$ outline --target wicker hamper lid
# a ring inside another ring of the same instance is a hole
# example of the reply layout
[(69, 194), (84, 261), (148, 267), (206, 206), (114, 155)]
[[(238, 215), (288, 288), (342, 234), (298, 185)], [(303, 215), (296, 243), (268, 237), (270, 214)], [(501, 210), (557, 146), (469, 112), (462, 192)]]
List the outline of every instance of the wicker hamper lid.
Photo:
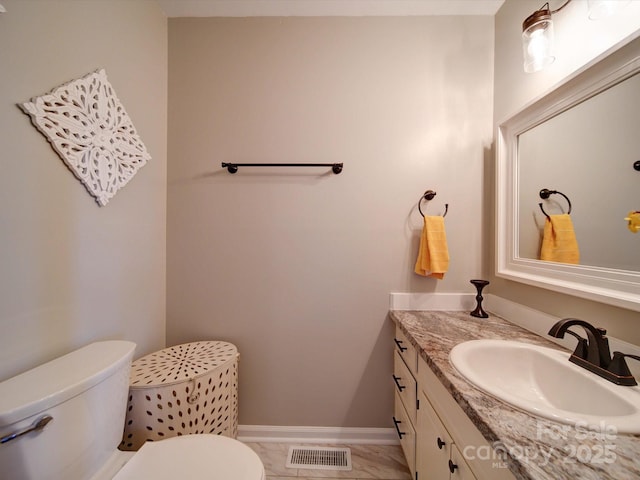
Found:
[(172, 346), (145, 356), (133, 362), (130, 375), (130, 389), (156, 387), (162, 385), (170, 385), (193, 379), (205, 374), (218, 367), (236, 358), (238, 354), (236, 347), (230, 343), (219, 341), (201, 341)]

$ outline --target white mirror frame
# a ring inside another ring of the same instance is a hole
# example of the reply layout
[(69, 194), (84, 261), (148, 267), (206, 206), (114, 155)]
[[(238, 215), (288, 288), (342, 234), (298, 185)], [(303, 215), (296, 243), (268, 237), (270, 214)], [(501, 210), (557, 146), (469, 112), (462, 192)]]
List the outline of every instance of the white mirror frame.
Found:
[[(631, 38), (602, 55), (548, 93), (529, 104), (499, 126), (497, 134), (497, 186), (496, 209), (497, 226), (496, 239), (496, 274), (500, 277), (640, 312), (640, 272), (581, 265), (560, 264), (518, 257), (518, 216), (518, 136), (526, 131), (583, 101), (640, 72), (640, 38), (635, 35)], [(638, 254), (640, 254), (640, 238), (638, 238)], [(640, 175), (638, 187), (640, 192)], [(640, 204), (633, 207), (640, 208)]]

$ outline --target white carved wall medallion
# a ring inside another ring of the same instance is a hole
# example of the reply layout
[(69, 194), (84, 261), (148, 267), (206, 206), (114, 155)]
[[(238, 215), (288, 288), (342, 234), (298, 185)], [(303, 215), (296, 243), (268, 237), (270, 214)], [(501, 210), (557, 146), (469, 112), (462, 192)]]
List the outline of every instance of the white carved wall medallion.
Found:
[(72, 81), (57, 88), (50, 93), (35, 98), (19, 106), (30, 116), (33, 123), (47, 139), (66, 165), (83, 184), (100, 206), (105, 206), (118, 190), (128, 183), (138, 170), (151, 158), (125, 110), (115, 93), (107, 78), (105, 71), (101, 69), (82, 78)]

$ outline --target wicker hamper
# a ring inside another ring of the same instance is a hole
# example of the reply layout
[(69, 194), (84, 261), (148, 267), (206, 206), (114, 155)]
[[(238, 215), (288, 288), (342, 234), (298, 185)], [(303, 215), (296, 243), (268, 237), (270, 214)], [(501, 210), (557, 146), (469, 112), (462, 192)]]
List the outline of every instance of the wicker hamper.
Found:
[(159, 440), (183, 434), (212, 433), (235, 438), (237, 434), (238, 399), (237, 392), (237, 376), (238, 352), (233, 344), (220, 341), (204, 341), (173, 346), (145, 356), (133, 362), (131, 370), (129, 397), (123, 439), (119, 448), (123, 450), (138, 450), (145, 441)]

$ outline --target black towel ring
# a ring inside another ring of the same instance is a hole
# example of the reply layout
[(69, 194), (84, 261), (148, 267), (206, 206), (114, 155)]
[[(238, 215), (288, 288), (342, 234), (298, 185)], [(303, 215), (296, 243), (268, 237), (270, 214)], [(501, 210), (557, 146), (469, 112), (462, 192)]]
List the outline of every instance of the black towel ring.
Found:
[[(423, 218), (425, 216), (421, 209), (421, 202), (424, 200), (430, 201), (431, 200), (436, 196), (436, 192), (432, 190), (427, 190), (420, 198), (418, 203), (418, 207), (419, 211)], [(441, 216), (445, 217), (448, 211), (448, 204), (449, 203), (445, 204), (445, 211), (443, 215)]]
[[(545, 200), (549, 198), (553, 194), (558, 194), (564, 197), (568, 204), (568, 210), (567, 214), (571, 214), (572, 206), (571, 202), (567, 196), (561, 192), (556, 190), (551, 190), (543, 188), (539, 193), (540, 198)], [(543, 203), (540, 201), (539, 206), (543, 214), (549, 219), (550, 219), (549, 215), (545, 211), (543, 207)]]

